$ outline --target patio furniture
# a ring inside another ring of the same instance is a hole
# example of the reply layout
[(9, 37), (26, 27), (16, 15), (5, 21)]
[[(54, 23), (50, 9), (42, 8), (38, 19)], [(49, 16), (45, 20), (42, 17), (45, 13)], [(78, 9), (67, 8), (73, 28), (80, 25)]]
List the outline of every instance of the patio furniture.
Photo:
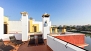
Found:
[(5, 51), (2, 49), (0, 49), (0, 51)]
[(42, 35), (38, 35), (38, 44), (44, 44), (44, 41)]
[(2, 39), (0, 39), (0, 49), (4, 51), (8, 51), (16, 49), (12, 46), (10, 45), (5, 45)]
[(35, 39), (34, 35), (30, 35), (30, 39), (28, 45), (28, 46), (33, 45), (37, 45), (35, 43)]
[(10, 38), (9, 36), (10, 40), (15, 46), (25, 44), (21, 41), (23, 40), (18, 40), (14, 37), (16, 36), (10, 36)]

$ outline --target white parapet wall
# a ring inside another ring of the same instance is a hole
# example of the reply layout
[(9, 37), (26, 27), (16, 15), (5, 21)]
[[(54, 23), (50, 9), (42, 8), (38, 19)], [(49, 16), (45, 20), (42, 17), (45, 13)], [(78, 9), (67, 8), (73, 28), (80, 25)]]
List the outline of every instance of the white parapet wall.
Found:
[(47, 45), (54, 51), (86, 51), (86, 50), (73, 45), (66, 42), (53, 37), (49, 35), (47, 35)]
[(2, 38), (4, 42), (5, 41), (10, 41), (9, 37), (11, 36), (15, 36), (17, 40), (22, 40), (22, 34), (3, 34)]
[(22, 33), (22, 21), (9, 21), (8, 28), (8, 33), (17, 33), (15, 32), (19, 33)]
[(4, 24), (4, 10), (1, 6), (0, 8), (0, 38), (2, 38), (4, 32), (3, 28), (4, 30), (3, 22)]

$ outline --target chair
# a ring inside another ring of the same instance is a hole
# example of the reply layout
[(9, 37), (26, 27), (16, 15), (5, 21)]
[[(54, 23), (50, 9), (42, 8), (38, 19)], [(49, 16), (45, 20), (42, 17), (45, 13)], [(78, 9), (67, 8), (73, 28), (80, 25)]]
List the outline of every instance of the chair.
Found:
[(3, 51), (8, 51), (16, 49), (12, 46), (10, 45), (5, 45), (2, 39), (0, 39), (0, 49)]
[(2, 49), (0, 49), (0, 51), (5, 51)]
[(28, 45), (28, 46), (33, 45), (35, 45), (35, 39), (34, 35), (30, 35), (30, 39)]
[(43, 41), (42, 35), (38, 35), (38, 44), (44, 44), (44, 39)]
[(9, 37), (11, 42), (16, 46), (17, 45), (22, 45), (23, 44), (22, 40), (16, 40), (15, 36), (11, 36)]

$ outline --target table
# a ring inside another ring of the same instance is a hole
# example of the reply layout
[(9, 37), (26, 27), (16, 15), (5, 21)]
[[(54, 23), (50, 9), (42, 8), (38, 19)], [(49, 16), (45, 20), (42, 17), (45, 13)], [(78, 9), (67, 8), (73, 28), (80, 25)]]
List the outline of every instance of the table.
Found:
[[(35, 42), (36, 46), (38, 43), (38, 36), (43, 34), (34, 34)], [(30, 39), (30, 34), (29, 36), (29, 41)]]

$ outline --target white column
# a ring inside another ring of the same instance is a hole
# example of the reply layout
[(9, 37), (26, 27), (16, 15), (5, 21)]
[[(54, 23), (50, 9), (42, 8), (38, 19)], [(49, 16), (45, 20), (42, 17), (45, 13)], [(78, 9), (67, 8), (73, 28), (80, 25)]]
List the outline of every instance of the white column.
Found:
[[(21, 19), (22, 23), (22, 41), (27, 41), (28, 39), (28, 14), (25, 12), (20, 13), (22, 14), (22, 21)], [(24, 17), (24, 15), (25, 15), (25, 16)]]
[(4, 19), (4, 10), (1, 6), (0, 9), (0, 38), (2, 38), (4, 33), (4, 28), (3, 24), (4, 20), (3, 17)]
[[(50, 18), (48, 17), (44, 17), (43, 20), (43, 38), (46, 39), (47, 39), (47, 34), (51, 33), (50, 32)], [(45, 28), (44, 24), (46, 20), (47, 22), (47, 26)]]

